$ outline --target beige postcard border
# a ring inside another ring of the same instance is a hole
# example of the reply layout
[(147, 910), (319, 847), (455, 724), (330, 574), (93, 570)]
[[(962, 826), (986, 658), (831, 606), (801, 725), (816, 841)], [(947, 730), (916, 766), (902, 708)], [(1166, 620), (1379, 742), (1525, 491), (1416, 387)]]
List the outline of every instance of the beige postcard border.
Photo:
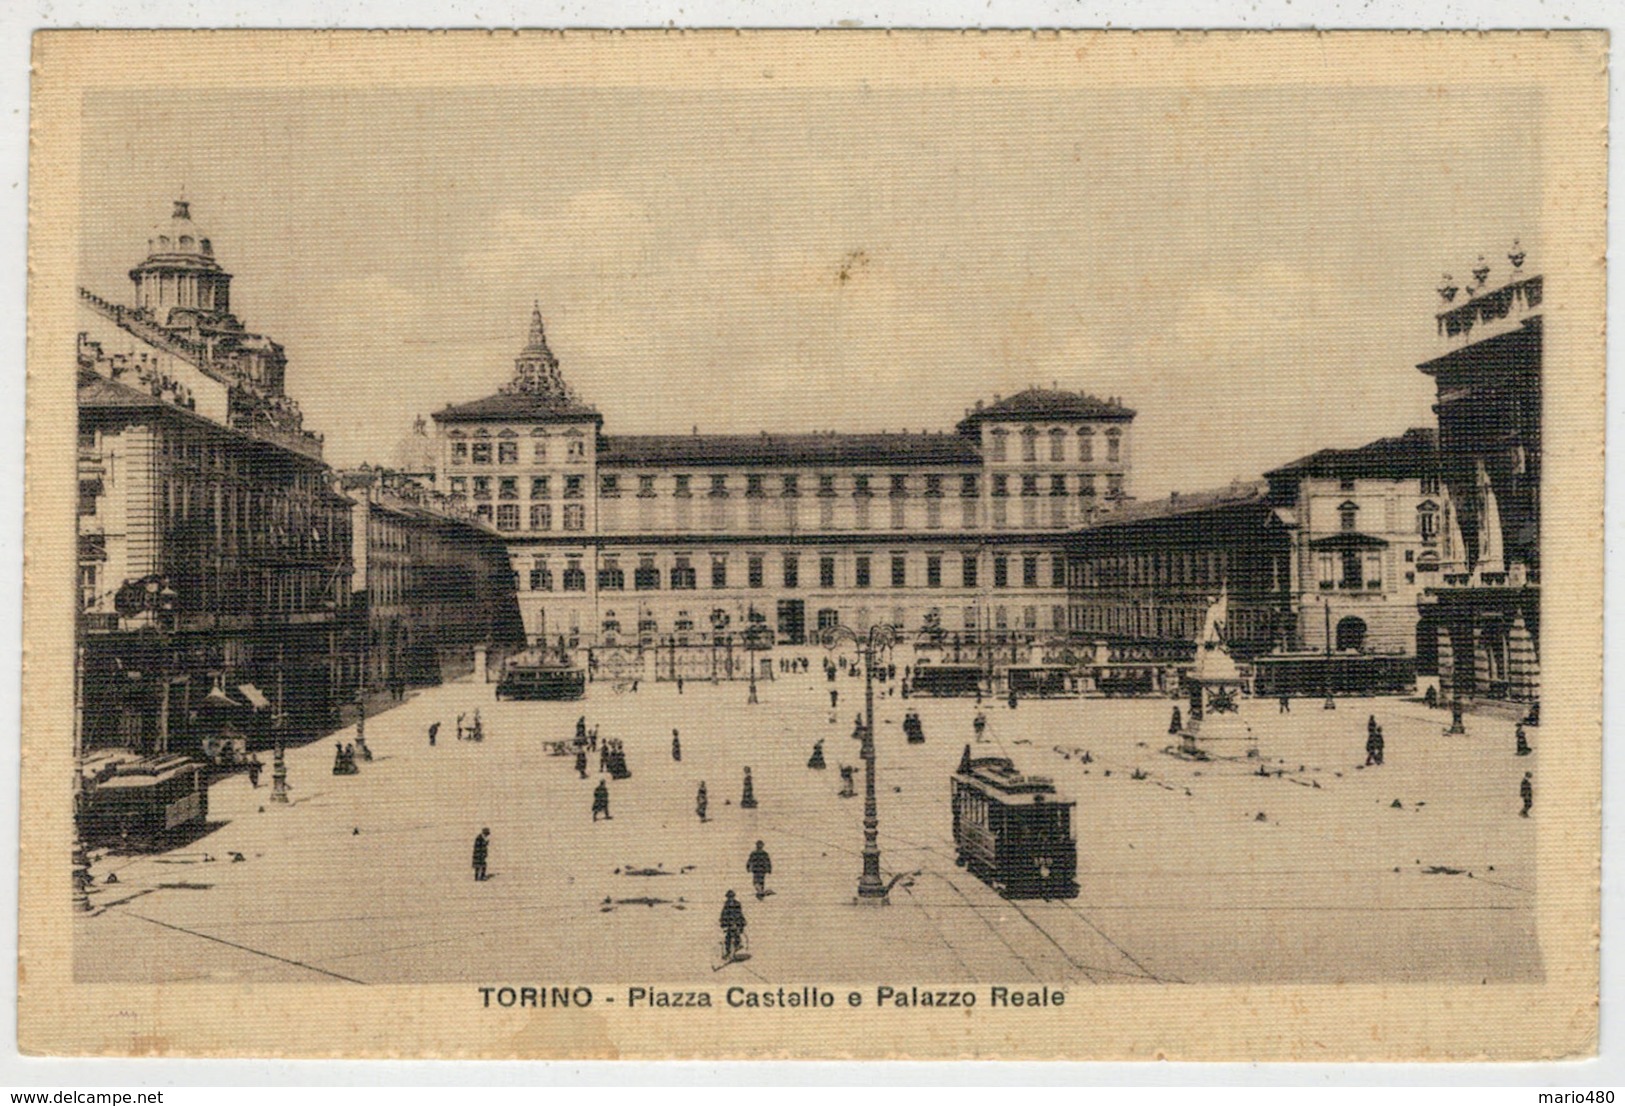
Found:
[[(50, 32), (35, 37), (31, 153), (18, 1044), (25, 1053), (202, 1056), (601, 1058), (699, 1057), (1284, 1060), (1532, 1059), (1588, 1055), (1596, 1051), (1599, 905), (1604, 331), (1607, 35), (1599, 32), (1521, 33), (512, 32)], [(1546, 320), (1542, 786), (1537, 922), (1545, 983), (1487, 986), (1104, 987), (1071, 991), (1063, 1011), (843, 1011), (821, 1015), (713, 1010), (678, 1018), (596, 1006), (588, 1011), (483, 1011), (471, 985), (357, 988), (292, 984), (85, 985), (73, 982), (68, 924), (73, 643), (74, 475), (73, 305), (78, 253), (79, 103), (87, 89), (127, 86), (197, 88), (247, 82), (270, 86), (458, 85), (727, 87), (792, 86), (1144, 86), (1424, 84), (1449, 97), (1486, 85), (1538, 85), (1544, 122)]]

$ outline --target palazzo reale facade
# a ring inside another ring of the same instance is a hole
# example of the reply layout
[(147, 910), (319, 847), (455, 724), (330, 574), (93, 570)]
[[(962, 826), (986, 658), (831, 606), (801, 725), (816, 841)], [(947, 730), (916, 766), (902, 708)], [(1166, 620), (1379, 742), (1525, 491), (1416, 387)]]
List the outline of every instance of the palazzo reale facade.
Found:
[(1037, 387), (972, 408), (951, 432), (618, 435), (605, 433), (603, 417), (567, 384), (547, 343), (539, 307), (510, 383), (496, 394), (435, 412), (439, 444), (436, 484), (455, 498), (461, 496), (506, 538), (527, 638), (533, 646), (698, 645), (745, 633), (786, 645), (815, 641), (819, 628), (891, 622), (906, 634), (933, 633), (961, 641), (1042, 639), (1067, 632), (1066, 533), (1113, 511), (1128, 498), (1133, 412), (1116, 399)]

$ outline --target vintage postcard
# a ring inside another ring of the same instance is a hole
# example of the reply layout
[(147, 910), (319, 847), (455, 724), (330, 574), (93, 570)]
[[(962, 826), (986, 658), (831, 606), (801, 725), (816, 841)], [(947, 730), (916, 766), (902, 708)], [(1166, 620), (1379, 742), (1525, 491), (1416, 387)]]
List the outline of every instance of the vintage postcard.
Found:
[(19, 1045), (41, 1054), (470, 1058), (1540, 1059), (1591, 1055), (1597, 1032), (1606, 35), (1594, 34), (73, 32), (36, 36), (32, 120)]

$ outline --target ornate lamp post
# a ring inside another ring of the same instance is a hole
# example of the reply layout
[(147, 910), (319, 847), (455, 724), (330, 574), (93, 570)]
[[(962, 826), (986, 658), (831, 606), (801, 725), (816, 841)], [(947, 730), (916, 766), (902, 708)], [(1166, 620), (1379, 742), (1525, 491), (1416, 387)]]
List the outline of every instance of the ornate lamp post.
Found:
[(1325, 698), (1322, 709), (1331, 710), (1336, 710), (1336, 703), (1332, 691), (1331, 677), (1332, 673), (1332, 644), (1329, 597), (1323, 597), (1323, 610), (1325, 619), (1324, 658), (1325, 656), (1324, 682)]
[(832, 651), (844, 640), (855, 645), (864, 663), (865, 675), (865, 715), (861, 751), (865, 769), (865, 787), (863, 868), (857, 887), (857, 902), (881, 905), (888, 903), (889, 887), (881, 880), (876, 797), (876, 762), (874, 716), (873, 673), (877, 658), (882, 657), (898, 643), (898, 628), (889, 624), (875, 624), (863, 635), (843, 625), (826, 629), (821, 635), (824, 647)]

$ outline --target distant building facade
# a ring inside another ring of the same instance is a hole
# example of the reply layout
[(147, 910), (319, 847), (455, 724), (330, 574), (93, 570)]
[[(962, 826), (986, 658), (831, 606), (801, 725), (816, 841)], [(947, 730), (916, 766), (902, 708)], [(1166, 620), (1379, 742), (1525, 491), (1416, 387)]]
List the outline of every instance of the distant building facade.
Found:
[(1295, 650), (1417, 655), (1429, 671), (1434, 660), (1431, 636), (1420, 632), (1416, 605), (1426, 588), (1440, 582), (1442, 534), (1448, 502), (1441, 483), (1436, 430), (1419, 428), (1353, 449), (1324, 449), (1266, 473), (1271, 499), (1281, 509), (1293, 533), (1291, 632), (1284, 644)]
[(189, 751), (224, 727), (277, 727), (289, 732), (313, 732), (332, 717), (343, 687), (336, 628), (350, 594), (350, 504), (334, 489), (319, 437), (304, 430), (298, 406), (283, 390), (284, 358), (276, 343), (246, 330), (229, 311), (229, 278), (182, 201), (169, 221), (153, 229), (146, 259), (131, 272), (136, 306), (123, 306), (81, 289), (78, 344), (79, 488), (78, 521), (83, 734), (86, 746), (121, 745), (145, 751)]
[(358, 669), (348, 684), (367, 693), (435, 684), (470, 673), (480, 647), (523, 645), (512, 572), (501, 539), (467, 509), (399, 472), (364, 467), (342, 473), (341, 486), (354, 505), (351, 525), (354, 571), (346, 652)]
[(1436, 630), (1441, 690), (1462, 697), (1532, 702), (1539, 698), (1540, 568), (1540, 499), (1543, 331), (1543, 277), (1524, 271), (1525, 252), (1514, 244), (1505, 281), (1491, 282), (1492, 267), (1480, 257), (1465, 288), (1447, 277), (1439, 291), (1444, 306), (1436, 315), (1439, 353), (1417, 367), (1436, 381), (1441, 473), (1453, 507), (1445, 517), (1439, 581), (1427, 589), (1421, 603), (1424, 621)]
[(700, 644), (752, 630), (784, 643), (806, 642), (824, 627), (892, 622), (906, 631), (967, 637), (1032, 638), (1066, 632), (1066, 533), (1083, 522), (1109, 514), (1128, 498), (1133, 411), (1118, 402), (1065, 391), (1033, 389), (969, 411), (953, 432), (771, 435), (605, 435), (602, 416), (565, 385), (536, 311), (511, 384), (495, 395), (434, 413), (441, 443), (436, 486), (466, 501), (505, 538), (517, 580), (525, 632), (532, 645)]

